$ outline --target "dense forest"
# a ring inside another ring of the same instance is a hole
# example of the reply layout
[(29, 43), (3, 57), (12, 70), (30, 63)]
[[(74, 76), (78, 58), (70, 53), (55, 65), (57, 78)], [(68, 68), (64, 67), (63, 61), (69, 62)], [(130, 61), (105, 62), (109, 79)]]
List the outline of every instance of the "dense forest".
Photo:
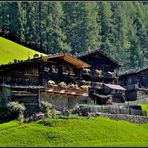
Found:
[(123, 69), (135, 68), (144, 66), (148, 66), (148, 7), (147, 3), (126, 1), (122, 2), (98, 2), (96, 1), (88, 2), (21, 2), (0, 2), (0, 34), (5, 37), (17, 40), (20, 43), (26, 46), (31, 47), (36, 50), (49, 54), (53, 53), (68, 52), (75, 54), (84, 51), (98, 49), (113, 57), (119, 61), (123, 65)]

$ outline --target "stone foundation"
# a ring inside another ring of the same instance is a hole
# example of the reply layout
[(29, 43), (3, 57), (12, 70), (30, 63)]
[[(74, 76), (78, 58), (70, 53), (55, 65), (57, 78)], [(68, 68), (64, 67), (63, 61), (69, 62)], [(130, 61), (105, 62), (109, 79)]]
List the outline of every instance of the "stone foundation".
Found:
[(102, 113), (99, 115), (105, 117), (115, 120), (125, 120), (130, 122), (139, 123), (147, 123), (148, 122), (148, 118), (145, 116), (136, 116), (132, 115), (118, 114), (112, 114)]
[(47, 101), (52, 104), (55, 108), (59, 110), (68, 109), (72, 109), (76, 107), (78, 103), (78, 98), (76, 97), (69, 96), (57, 94), (53, 94), (45, 92), (41, 92), (41, 101)]

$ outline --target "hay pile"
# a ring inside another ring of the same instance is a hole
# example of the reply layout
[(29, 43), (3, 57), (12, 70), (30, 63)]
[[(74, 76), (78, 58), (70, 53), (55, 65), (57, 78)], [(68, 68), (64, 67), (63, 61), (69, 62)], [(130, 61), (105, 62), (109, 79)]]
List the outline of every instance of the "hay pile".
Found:
[(79, 87), (83, 90), (81, 91), (86, 91), (87, 92), (88, 91), (88, 87), (90, 86), (86, 85), (82, 85)]
[(78, 85), (71, 83), (73, 84), (69, 84), (68, 87), (68, 88), (73, 89), (79, 89), (79, 86)]
[(55, 82), (51, 80), (49, 80), (48, 83), (47, 83), (49, 87), (53, 87), (55, 84)]
[(57, 85), (61, 88), (62, 88), (66, 89), (67, 87), (66, 83), (65, 82), (61, 82)]
[(84, 68), (83, 71), (85, 73), (89, 73), (91, 70), (87, 68)]

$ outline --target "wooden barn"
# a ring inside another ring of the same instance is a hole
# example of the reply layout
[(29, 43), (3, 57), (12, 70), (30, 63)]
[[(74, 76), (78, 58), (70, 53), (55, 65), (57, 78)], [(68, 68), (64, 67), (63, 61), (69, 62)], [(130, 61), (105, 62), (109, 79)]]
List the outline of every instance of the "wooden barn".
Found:
[[(115, 102), (124, 102), (125, 100), (124, 94), (125, 90), (124, 88), (118, 85), (118, 75), (119, 67), (121, 66), (116, 60), (109, 56), (98, 50), (95, 50), (91, 51), (83, 52), (77, 55), (77, 58), (89, 64), (91, 68), (87, 68), (83, 69), (82, 77), (83, 79), (86, 83), (90, 83), (91, 81), (90, 96), (95, 100), (93, 101), (97, 104), (103, 104)], [(109, 88), (108, 93), (107, 90), (106, 92), (107, 88)]]
[(70, 55), (66, 54), (57, 54), (41, 57), (35, 55), (33, 59), (29, 59), (24, 61), (20, 61), (14, 60), (15, 62), (4, 65), (0, 65), (0, 100), (1, 106), (5, 106), (7, 102), (11, 100), (16, 101), (23, 103), (29, 107), (27, 108), (39, 108), (41, 100), (46, 100), (53, 103), (57, 108), (63, 107), (68, 108), (73, 108), (77, 103), (79, 98), (83, 98), (87, 97), (87, 88), (83, 89), (76, 81), (81, 79), (81, 75), (82, 69), (90, 67), (88, 66), (90, 65)]
[(130, 70), (119, 74), (119, 82), (122, 86), (126, 88), (126, 100), (130, 100), (131, 101), (139, 99), (146, 98), (148, 97), (148, 67), (142, 67), (144, 68)]

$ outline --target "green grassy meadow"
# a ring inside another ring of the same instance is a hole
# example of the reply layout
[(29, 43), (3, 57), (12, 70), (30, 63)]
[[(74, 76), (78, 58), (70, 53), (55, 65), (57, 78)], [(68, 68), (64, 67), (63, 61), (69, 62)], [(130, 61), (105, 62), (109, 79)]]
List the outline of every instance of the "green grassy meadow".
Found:
[(19, 122), (15, 121), (0, 124), (0, 146), (148, 146), (148, 123), (142, 124), (138, 124), (132, 123), (125, 121), (117, 121), (102, 117), (90, 118), (84, 118), (80, 118), (64, 119), (43, 119), (35, 122), (25, 123), (19, 124)]
[(26, 60), (28, 59), (28, 55), (31, 57), (29, 58), (33, 58), (33, 55), (36, 53), (40, 55), (46, 55), (42, 53), (41, 53), (26, 47), (21, 45), (9, 40), (2, 37), (0, 37), (0, 53), (1, 57), (0, 60), (0, 64), (6, 64), (10, 62), (13, 62), (15, 58), (16, 59), (21, 60)]
[(148, 103), (144, 104), (141, 104), (142, 110), (145, 110), (147, 114), (148, 117)]

